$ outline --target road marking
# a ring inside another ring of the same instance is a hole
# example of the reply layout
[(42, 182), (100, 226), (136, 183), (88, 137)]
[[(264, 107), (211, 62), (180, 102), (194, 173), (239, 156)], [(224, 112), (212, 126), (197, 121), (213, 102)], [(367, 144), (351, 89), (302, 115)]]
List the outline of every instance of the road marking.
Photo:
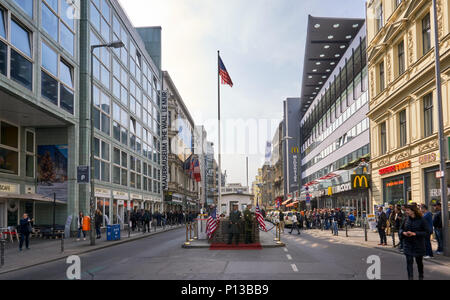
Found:
[(283, 251), (288, 252), (288, 249), (286, 248), (283, 249), (285, 250)]
[(292, 260), (292, 256), (288, 254), (287, 255), (288, 260)]
[(291, 266), (294, 272), (299, 272), (299, 271), (296, 265), (294, 264), (291, 265)]

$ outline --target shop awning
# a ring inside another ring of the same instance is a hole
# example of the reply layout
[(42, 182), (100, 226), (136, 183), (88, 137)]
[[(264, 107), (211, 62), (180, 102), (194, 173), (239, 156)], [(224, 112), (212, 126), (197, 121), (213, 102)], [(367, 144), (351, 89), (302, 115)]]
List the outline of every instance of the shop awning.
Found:
[[(33, 201), (49, 203), (53, 203), (54, 199), (42, 196), (43, 195), (33, 194), (0, 194), (0, 199), (20, 200)], [(60, 204), (67, 204), (67, 203), (56, 199), (55, 203)]]
[(296, 201), (286, 206), (287, 207), (293, 207), (294, 205), (299, 203), (299, 201)]
[(282, 205), (285, 205), (291, 201), (292, 201), (292, 198), (291, 198), (287, 200), (282, 203)]

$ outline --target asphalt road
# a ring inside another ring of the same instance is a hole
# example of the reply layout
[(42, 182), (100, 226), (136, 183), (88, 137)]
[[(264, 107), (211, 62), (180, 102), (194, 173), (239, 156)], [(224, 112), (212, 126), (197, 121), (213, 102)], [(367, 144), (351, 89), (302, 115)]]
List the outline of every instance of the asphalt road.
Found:
[[(115, 246), (80, 256), (82, 280), (140, 280), (144, 279), (155, 280), (159, 279), (174, 280), (302, 280), (330, 279), (334, 280), (367, 279), (368, 257), (374, 255), (379, 256), (381, 261), (381, 279), (406, 279), (406, 264), (404, 256), (380, 250), (342, 244), (312, 237), (305, 234), (288, 236), (283, 236), (287, 247), (258, 250), (228, 251), (212, 251), (208, 249), (181, 249), (185, 236), (185, 230), (181, 229), (160, 234), (136, 241)], [(0, 280), (65, 280), (68, 266), (64, 260), (1, 275)], [(432, 263), (425, 263), (425, 279), (450, 279), (450, 268)]]

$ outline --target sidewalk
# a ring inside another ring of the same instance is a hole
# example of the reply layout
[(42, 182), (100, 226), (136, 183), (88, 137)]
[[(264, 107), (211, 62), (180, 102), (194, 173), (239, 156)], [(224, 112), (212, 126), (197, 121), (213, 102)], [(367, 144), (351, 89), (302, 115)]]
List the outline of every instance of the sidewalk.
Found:
[(88, 236), (86, 241), (76, 241), (76, 238), (64, 239), (64, 252), (61, 252), (61, 240), (30, 239), (30, 250), (26, 250), (25, 245), (22, 252), (18, 250), (19, 244), (16, 240), (12, 243), (8, 241), (5, 248), (5, 262), (4, 266), (0, 266), (0, 274), (18, 270), (62, 259), (72, 255), (78, 255), (117, 245), (149, 237), (153, 235), (185, 227), (185, 225), (179, 226), (166, 226), (165, 231), (159, 226), (155, 232), (153, 227), (151, 233), (144, 234), (136, 231), (128, 237), (128, 230), (121, 232), (121, 239), (118, 241), (106, 241), (106, 233), (103, 233), (101, 239), (96, 239), (96, 246), (90, 246), (90, 240)]
[[(403, 255), (398, 249), (393, 247), (393, 243), (392, 236), (387, 236), (388, 246), (379, 246), (380, 239), (378, 232), (374, 232), (373, 230), (367, 230), (368, 242), (365, 241), (365, 236), (363, 228), (355, 228), (351, 229), (348, 229), (348, 237), (346, 237), (346, 230), (339, 230), (339, 235), (334, 237), (330, 230), (325, 230), (323, 231), (319, 229), (305, 230), (301, 232), (317, 238), (323, 239), (327, 239), (332, 242), (342, 243), (346, 244), (350, 244), (392, 252), (398, 254)], [(426, 259), (427, 262), (435, 263), (441, 265), (450, 266), (450, 258), (446, 257), (442, 255), (435, 255), (433, 259)], [(436, 241), (432, 240), (432, 245), (433, 249), (437, 249), (437, 245)], [(395, 237), (395, 242), (397, 246), (399, 242), (398, 235), (396, 232)]]

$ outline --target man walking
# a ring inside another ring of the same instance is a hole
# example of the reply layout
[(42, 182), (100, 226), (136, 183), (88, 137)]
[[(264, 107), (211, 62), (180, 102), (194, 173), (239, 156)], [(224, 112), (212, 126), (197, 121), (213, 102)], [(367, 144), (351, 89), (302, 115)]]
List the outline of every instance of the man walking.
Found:
[(387, 225), (387, 217), (385, 212), (384, 211), (382, 206), (381, 205), (378, 209), (379, 214), (378, 217), (377, 228), (379, 233), (380, 239), (380, 244), (377, 245), (381, 246), (387, 246), (387, 242), (386, 231), (385, 232)]
[(284, 218), (284, 214), (281, 210), (279, 216), (280, 227), (282, 229), (280, 230), (283, 234), (284, 232), (285, 225)]
[(19, 251), (22, 251), (22, 248), (25, 241), (26, 248), (27, 250), (31, 249), (29, 247), (29, 238), (30, 234), (32, 231), (32, 224), (30, 224), (34, 221), (27, 216), (29, 215), (25, 213), (20, 221), (19, 230), (20, 236)]
[(442, 218), (441, 203), (436, 203), (434, 206), (436, 212), (433, 219), (433, 225), (436, 238), (436, 239), (438, 243), (438, 248), (436, 252), (439, 255), (443, 253), (443, 245), (442, 224)]
[(428, 210), (428, 206), (422, 203), (421, 207), (421, 211), (423, 215), (423, 217), (431, 231), (426, 233), (425, 240), (425, 245), (426, 255), (423, 257), (426, 259), (434, 258), (432, 249), (431, 240), (431, 236), (433, 225), (433, 218), (432, 214)]

